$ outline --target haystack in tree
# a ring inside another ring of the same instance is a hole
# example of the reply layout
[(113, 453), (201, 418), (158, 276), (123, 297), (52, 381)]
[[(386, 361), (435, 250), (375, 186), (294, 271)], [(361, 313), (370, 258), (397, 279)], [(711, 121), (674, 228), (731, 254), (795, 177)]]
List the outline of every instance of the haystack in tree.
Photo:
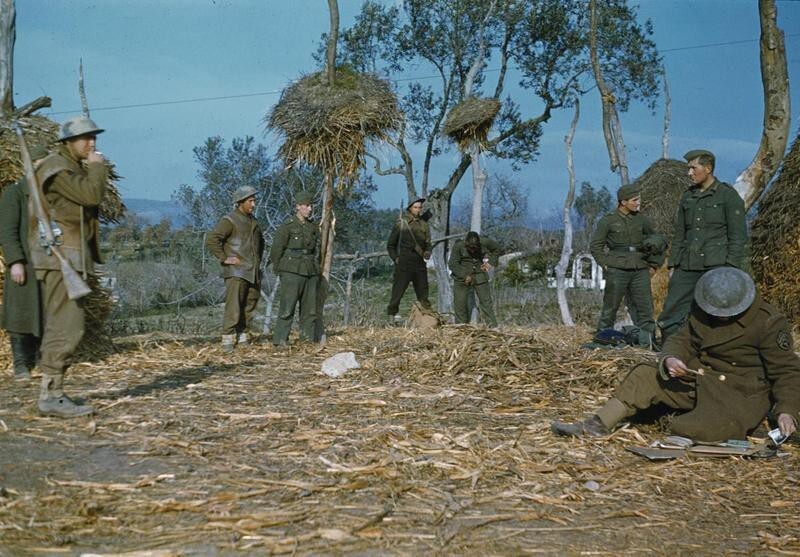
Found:
[[(19, 108), (15, 108), (13, 102), (13, 51), (15, 39), (15, 13), (13, 0), (2, 0), (0, 7), (0, 69), (0, 94), (3, 100), (0, 116), (0, 194), (8, 186), (21, 178), (24, 172), (18, 142), (13, 129), (13, 123), (20, 123), (27, 145), (44, 145), (50, 148), (57, 143), (59, 125), (44, 117), (33, 113), (52, 104), (48, 97), (41, 97)], [(86, 311), (86, 332), (76, 354), (79, 359), (99, 358), (109, 354), (113, 349), (107, 319), (113, 307), (110, 292), (100, 286), (97, 278), (89, 275), (87, 281), (93, 292), (83, 300)], [(102, 223), (115, 223), (122, 217), (125, 209), (115, 182), (119, 177), (109, 162), (109, 181), (98, 212)], [(0, 286), (4, 281), (5, 265), (0, 255)]]
[(279, 101), (266, 118), (267, 129), (279, 133), (285, 140), (278, 153), (288, 167), (303, 163), (318, 167), (326, 174), (321, 222), (321, 256), (322, 281), (317, 312), (319, 318), (316, 330), (318, 341), (323, 338), (322, 308), (327, 292), (333, 253), (333, 240), (335, 232), (335, 221), (333, 213), (334, 183), (338, 182), (338, 193), (344, 193), (364, 163), (366, 141), (382, 141), (399, 126), (402, 116), (398, 109), (395, 95), (388, 83), (374, 75), (356, 72), (349, 68), (335, 66), (339, 19), (337, 0), (329, 0), (331, 26), (327, 47), (327, 69), (303, 77), (284, 90)]
[(752, 224), (751, 233), (753, 275), (764, 298), (781, 309), (796, 326), (800, 326), (800, 242), (800, 133), (794, 141), (789, 153), (784, 160), (778, 177), (759, 203), (758, 214)]
[(493, 98), (484, 99), (472, 96), (463, 100), (450, 110), (445, 121), (443, 129), (444, 134), (454, 141), (462, 151), (466, 151), (474, 142), (481, 148), (485, 150), (489, 131), (501, 107), (500, 101)]

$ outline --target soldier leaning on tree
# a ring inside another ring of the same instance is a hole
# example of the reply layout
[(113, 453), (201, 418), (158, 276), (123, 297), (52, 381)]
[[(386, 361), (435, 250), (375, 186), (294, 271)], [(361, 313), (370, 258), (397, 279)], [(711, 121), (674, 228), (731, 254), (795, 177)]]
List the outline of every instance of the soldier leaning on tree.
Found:
[[(27, 181), (23, 178), (7, 188), (0, 199), (0, 238), (6, 265), (6, 271), (3, 295), (2, 319), (0, 324), (9, 334), (12, 352), (14, 378), (18, 380), (26, 380), (31, 378), (31, 370), (36, 364), (42, 333), (41, 296), (31, 261), (28, 243), (29, 225), (28, 200), (29, 193)], [(30, 148), (30, 155), (35, 169), (48, 153), (44, 146), (38, 145)]]
[(234, 210), (220, 220), (208, 236), (206, 243), (209, 250), (222, 264), (222, 275), (225, 280), (225, 311), (223, 319), (222, 348), (224, 352), (233, 352), (235, 344), (242, 346), (249, 344), (248, 330), (260, 297), (261, 271), (261, 263), (265, 245), (261, 230), (253, 215), (256, 203), (256, 190), (250, 186), (242, 186), (233, 193)]
[(497, 266), (501, 249), (499, 244), (488, 238), (481, 238), (477, 232), (470, 231), (464, 240), (457, 240), (451, 252), (448, 263), (453, 277), (453, 287), (454, 309), (457, 323), (470, 323), (469, 296), (473, 291), (477, 297), (480, 314), (485, 324), (492, 327), (497, 327), (497, 320), (494, 312), (489, 273), (490, 268)]
[(742, 267), (747, 237), (744, 202), (733, 187), (716, 179), (714, 175), (715, 156), (707, 150), (693, 150), (683, 155), (688, 164), (688, 175), (693, 184), (681, 197), (677, 211), (668, 266), (671, 270), (667, 296), (661, 313), (657, 319), (663, 340), (678, 330), (689, 314), (695, 284), (706, 271), (721, 266)]
[(299, 303), (300, 319), (300, 340), (315, 341), (315, 328), (317, 316), (317, 294), (320, 276), (320, 263), (319, 259), (320, 235), (318, 225), (311, 220), (313, 194), (301, 193), (296, 196), (295, 203), (296, 214), (276, 230), (269, 258), (280, 277), (279, 296), (279, 312), (273, 333), (273, 344), (277, 346), (286, 346), (297, 304)]
[[(36, 175), (49, 208), (52, 221), (60, 230), (63, 243), (59, 248), (77, 272), (94, 275), (94, 263), (100, 263), (98, 206), (103, 198), (109, 170), (102, 155), (95, 151), (97, 135), (104, 132), (88, 117), (78, 117), (67, 121), (61, 127), (59, 138), (60, 143), (41, 163), (36, 171)], [(69, 299), (58, 258), (40, 244), (36, 221), (31, 223), (28, 238), (32, 264), (41, 288), (44, 317), (44, 329), (41, 346), (41, 359), (42, 381), (38, 404), (40, 414), (61, 417), (74, 417), (93, 413), (93, 407), (73, 402), (63, 391), (64, 376), (69, 360), (83, 336), (85, 324), (84, 310), (81, 302)]]

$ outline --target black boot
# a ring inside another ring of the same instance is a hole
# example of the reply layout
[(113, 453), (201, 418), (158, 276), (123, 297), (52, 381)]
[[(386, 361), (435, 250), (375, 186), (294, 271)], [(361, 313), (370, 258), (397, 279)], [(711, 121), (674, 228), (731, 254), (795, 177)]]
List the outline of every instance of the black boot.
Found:
[(27, 348), (27, 335), (15, 333), (9, 333), (12, 352), (14, 376), (15, 380), (29, 380), (31, 377)]
[(601, 437), (610, 435), (610, 431), (602, 422), (597, 415), (593, 416), (583, 421), (572, 423), (567, 423), (556, 421), (551, 424), (551, 429), (553, 433), (564, 436), (585, 437)]

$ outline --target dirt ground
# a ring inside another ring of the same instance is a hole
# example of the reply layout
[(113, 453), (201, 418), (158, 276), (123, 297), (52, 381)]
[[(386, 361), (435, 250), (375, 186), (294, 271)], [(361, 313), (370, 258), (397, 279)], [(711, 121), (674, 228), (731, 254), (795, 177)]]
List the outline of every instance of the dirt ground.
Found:
[[(633, 362), (653, 357), (637, 350), (587, 351), (579, 347), (587, 332), (558, 328), (488, 331), (450, 325), (428, 334), (400, 329), (351, 329), (334, 332), (325, 348), (302, 344), (281, 351), (264, 342), (223, 355), (216, 339), (149, 335), (118, 340), (118, 353), (104, 361), (74, 365), (66, 380), (68, 392), (88, 400), (98, 408), (96, 416), (65, 421), (36, 415), (37, 382), (14, 383), (8, 370), (0, 374), (0, 556), (103, 554), (180, 555), (354, 554), (551, 555), (800, 555), (800, 446), (791, 441), (779, 457), (764, 459), (686, 457), (654, 464), (625, 450), (627, 445), (643, 446), (665, 434), (657, 423), (628, 425), (603, 440), (566, 440), (550, 435), (550, 420), (579, 418), (603, 401)], [(319, 372), (322, 360), (341, 351), (353, 351), (362, 366), (335, 380)], [(2, 346), (0, 369), (8, 367), (8, 347)]]

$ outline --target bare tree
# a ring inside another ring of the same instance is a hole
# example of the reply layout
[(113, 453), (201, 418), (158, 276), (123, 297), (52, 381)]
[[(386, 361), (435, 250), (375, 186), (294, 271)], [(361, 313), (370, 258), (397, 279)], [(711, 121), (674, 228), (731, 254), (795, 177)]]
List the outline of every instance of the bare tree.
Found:
[(752, 162), (737, 178), (734, 187), (744, 200), (745, 208), (749, 209), (758, 199), (777, 170), (787, 147), (791, 115), (790, 108), (789, 86), (784, 37), (783, 32), (776, 26), (777, 12), (774, 0), (759, 0), (759, 11), (761, 31), (760, 48), (760, 58), (761, 72), (764, 94), (764, 114), (762, 138), (759, 148)]
[(665, 103), (664, 122), (664, 131), (662, 137), (662, 159), (668, 159), (669, 153), (669, 134), (671, 118), (671, 100), (666, 72), (664, 69), (663, 76), (663, 82)]
[(555, 269), (557, 284), (557, 297), (559, 306), (564, 324), (569, 327), (574, 327), (575, 323), (571, 315), (566, 296), (565, 278), (572, 251), (572, 239), (573, 233), (571, 215), (575, 191), (575, 176), (572, 145), (579, 117), (579, 99), (575, 98), (575, 110), (570, 129), (565, 139), (567, 158), (567, 165), (569, 176), (569, 187), (563, 210), (564, 238), (560, 259)]
[(15, 4), (14, 0), (0, 0), (0, 94), (2, 98), (0, 108), (3, 116), (8, 117), (14, 112), (13, 89), (13, 68), (14, 48), (16, 35)]

